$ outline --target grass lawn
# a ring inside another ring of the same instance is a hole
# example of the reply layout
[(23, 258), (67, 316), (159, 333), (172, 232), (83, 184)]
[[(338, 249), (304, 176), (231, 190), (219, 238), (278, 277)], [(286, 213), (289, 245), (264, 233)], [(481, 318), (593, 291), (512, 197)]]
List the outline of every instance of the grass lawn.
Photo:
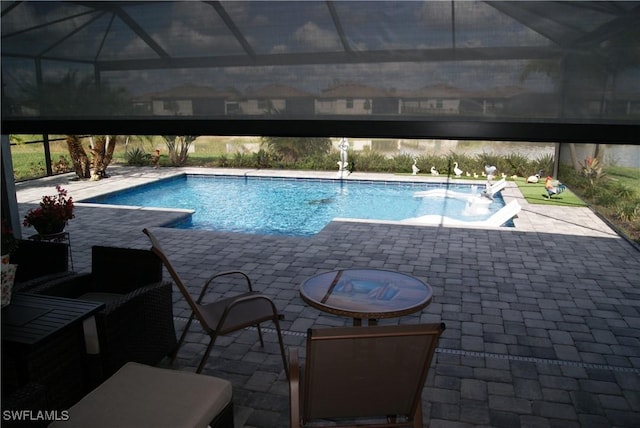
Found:
[(526, 183), (526, 178), (517, 178), (515, 181), (526, 200), (530, 203), (535, 204), (542, 204), (560, 206), (568, 206), (581, 207), (588, 206), (581, 199), (568, 189), (559, 195), (551, 199), (546, 198), (547, 193), (542, 179), (539, 183)]

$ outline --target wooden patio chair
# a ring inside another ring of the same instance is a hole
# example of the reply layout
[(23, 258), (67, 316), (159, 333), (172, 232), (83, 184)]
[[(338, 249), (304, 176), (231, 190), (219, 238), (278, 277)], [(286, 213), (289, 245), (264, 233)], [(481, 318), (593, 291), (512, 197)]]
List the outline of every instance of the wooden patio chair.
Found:
[(422, 392), (430, 365), (440, 336), (445, 328), (445, 324), (428, 324), (310, 329), (307, 336), (306, 351), (306, 365), (301, 369), (296, 348), (291, 350), (289, 368), (291, 427), (321, 426), (322, 421), (338, 427), (422, 427)]
[[(264, 348), (264, 343), (260, 324), (266, 321), (272, 321), (276, 329), (285, 372), (288, 376), (286, 356), (279, 321), (283, 316), (278, 313), (274, 303), (269, 297), (253, 290), (251, 281), (246, 273), (239, 271), (228, 271), (215, 274), (209, 277), (203, 285), (198, 298), (194, 300), (186, 286), (169, 260), (156, 238), (146, 227), (143, 231), (149, 238), (152, 245), (151, 251), (159, 257), (188, 303), (192, 311), (191, 315), (181, 335), (171, 361), (174, 361), (195, 317), (210, 338), (209, 343), (195, 373), (201, 372), (218, 336), (223, 335), (252, 326), (256, 326), (260, 342)], [(248, 291), (231, 297), (227, 297), (210, 303), (201, 303), (214, 279), (230, 275), (238, 275), (244, 279), (248, 287)]]

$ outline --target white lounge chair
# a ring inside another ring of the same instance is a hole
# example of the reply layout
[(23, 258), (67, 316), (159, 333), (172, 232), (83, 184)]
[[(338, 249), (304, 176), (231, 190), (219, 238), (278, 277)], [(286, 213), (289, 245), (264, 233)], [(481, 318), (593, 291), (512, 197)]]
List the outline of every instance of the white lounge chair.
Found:
[(506, 187), (506, 180), (507, 179), (503, 178), (502, 179), (495, 183), (491, 185), (488, 184), (486, 189), (483, 191), (483, 195), (489, 197), (487, 198), (493, 199), (493, 195), (502, 190)]
[[(451, 198), (465, 200), (475, 195), (474, 193), (460, 192), (448, 189), (449, 188), (440, 188), (438, 189), (434, 189), (414, 192), (413, 197), (434, 197)], [(482, 190), (481, 194), (492, 199), (494, 194), (503, 190), (506, 186), (506, 179), (504, 178), (491, 185), (487, 185), (486, 189)]]
[(424, 191), (420, 191), (414, 192), (413, 197), (419, 198), (420, 197), (447, 198), (451, 198), (463, 200), (470, 198), (474, 194), (465, 192), (459, 192), (451, 190), (446, 188), (442, 189), (433, 189)]
[(499, 227), (517, 215), (522, 210), (520, 205), (515, 199), (503, 207), (498, 211), (485, 220), (473, 221), (467, 221), (455, 219), (440, 215), (428, 215), (401, 220), (402, 223), (430, 225), (456, 226), (461, 225), (487, 227)]

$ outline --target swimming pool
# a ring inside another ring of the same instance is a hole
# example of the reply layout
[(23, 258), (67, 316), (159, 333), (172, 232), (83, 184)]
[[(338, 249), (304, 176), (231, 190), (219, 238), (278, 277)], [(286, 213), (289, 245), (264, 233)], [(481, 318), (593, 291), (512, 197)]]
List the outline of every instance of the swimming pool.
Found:
[(309, 236), (316, 234), (335, 218), (362, 219), (366, 220), (397, 221), (429, 214), (443, 215), (462, 220), (484, 220), (504, 206), (503, 198), (498, 194), (484, 215), (464, 215), (466, 201), (458, 198), (424, 198), (414, 197), (415, 192), (446, 187), (457, 192), (466, 192), (471, 196), (474, 190), (471, 185), (435, 184), (412, 182), (280, 178), (264, 177), (245, 177), (210, 175), (192, 175), (186, 174), (81, 202), (121, 205), (168, 208), (178, 208), (196, 210), (190, 220), (170, 227), (278, 235)]

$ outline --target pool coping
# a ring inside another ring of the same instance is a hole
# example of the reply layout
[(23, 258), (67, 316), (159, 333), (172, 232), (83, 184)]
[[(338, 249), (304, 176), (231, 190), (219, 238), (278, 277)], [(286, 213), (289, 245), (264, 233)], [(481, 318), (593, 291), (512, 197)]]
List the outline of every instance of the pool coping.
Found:
[[(44, 194), (53, 193), (56, 184), (62, 185), (77, 202), (78, 206), (106, 207), (105, 204), (84, 203), (80, 201), (151, 183), (159, 180), (186, 175), (203, 175), (247, 177), (296, 178), (354, 181), (374, 181), (470, 184), (484, 185), (486, 181), (478, 180), (458, 179), (442, 175), (438, 176), (382, 173), (356, 172), (340, 176), (340, 172), (330, 171), (315, 171), (218, 168), (197, 168), (193, 167), (169, 168), (133, 167), (116, 165), (109, 168), (109, 178), (97, 181), (77, 179), (74, 173), (60, 175), (16, 183), (16, 201), (21, 204), (38, 204)], [(567, 207), (531, 204), (527, 202), (515, 183), (508, 181), (501, 194), (506, 204), (516, 199), (523, 209), (513, 220), (515, 227), (503, 227), (499, 229), (521, 232), (554, 233), (615, 238), (622, 238), (589, 207)], [(394, 221), (375, 221), (364, 219), (350, 219), (336, 218), (332, 221), (345, 221), (363, 223), (398, 224), (415, 227), (447, 227), (492, 229), (491, 227), (472, 225), (443, 226), (439, 225), (419, 225)], [(151, 210), (173, 212), (181, 216), (189, 215), (189, 210), (178, 209), (113, 206), (108, 208)]]

